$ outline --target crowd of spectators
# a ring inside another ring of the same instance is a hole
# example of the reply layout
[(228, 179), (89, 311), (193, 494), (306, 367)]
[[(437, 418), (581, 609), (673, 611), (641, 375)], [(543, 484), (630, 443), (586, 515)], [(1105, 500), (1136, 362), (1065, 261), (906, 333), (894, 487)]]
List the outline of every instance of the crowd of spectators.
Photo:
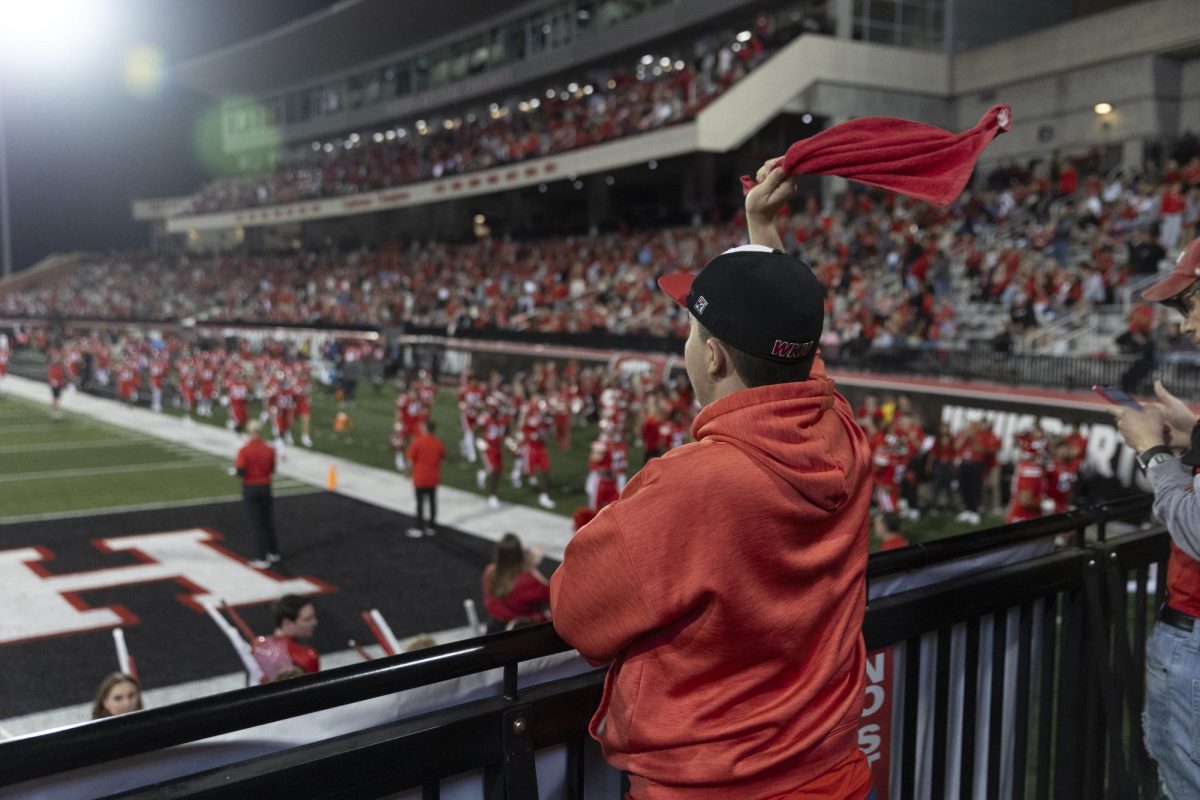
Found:
[[(946, 211), (881, 192), (852, 189), (825, 208), (813, 196), (798, 201), (779, 224), (786, 246), (809, 261), (829, 293), (824, 347), (831, 353), (907, 347), (937, 347), (961, 337), (963, 314), (989, 313), (996, 326), (975, 335), (999, 335), (1009, 349), (1074, 311), (1121, 300), (1122, 290), (1168, 266), (1182, 245), (1196, 236), (1200, 214), (1200, 154), (1153, 171), (1104, 177), (1091, 155), (1027, 167), (1008, 163), (978, 177), (977, 186)], [(78, 266), (73, 272), (0, 295), (0, 312), (6, 315), (169, 320), (192, 319), (327, 325), (411, 326), (460, 333), (476, 330), (685, 336), (687, 317), (655, 288), (657, 276), (678, 269), (695, 269), (745, 237), (740, 218), (700, 225), (526, 241), (486, 237), (467, 244), (397, 242), (348, 252), (304, 250), (284, 254), (199, 256), (132, 253)], [(1166, 318), (1149, 320), (1153, 328), (1167, 328)], [(1146, 323), (1135, 306), (1131, 319)]]
[(802, 31), (823, 29), (816, 19), (787, 12), (779, 14), (761, 14), (744, 28), (705, 33), (687, 48), (642, 55), (636, 63), (589, 70), (565, 84), (422, 119), (397, 120), (380, 130), (363, 134), (357, 132), (287, 152), (273, 171), (262, 177), (221, 179), (202, 188), (193, 199), (192, 211), (201, 213), (349, 195), (477, 171), (636, 135), (686, 121)]

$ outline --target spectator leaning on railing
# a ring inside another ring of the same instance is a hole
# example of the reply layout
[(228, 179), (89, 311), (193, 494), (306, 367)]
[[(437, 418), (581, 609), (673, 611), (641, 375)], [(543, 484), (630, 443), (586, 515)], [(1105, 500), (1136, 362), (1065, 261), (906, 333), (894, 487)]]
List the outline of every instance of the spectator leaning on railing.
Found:
[[(1154, 486), (1154, 514), (1166, 524), (1171, 537), (1166, 603), (1159, 609), (1158, 622), (1147, 641), (1145, 704), (1143, 719), (1146, 749), (1158, 764), (1164, 791), (1174, 800), (1200, 797), (1200, 763), (1196, 759), (1197, 733), (1200, 729), (1200, 708), (1196, 686), (1200, 686), (1200, 531), (1200, 428), (1197, 415), (1156, 381), (1157, 402), (1149, 403), (1140, 411), (1118, 406), (1112, 410), (1125, 442), (1138, 453), (1138, 462)], [(1142, 293), (1145, 299), (1170, 305), (1184, 314), (1182, 333), (1200, 342), (1200, 238), (1186, 248), (1172, 273)], [(1189, 451), (1181, 458), (1175, 454), (1185, 449)]]
[(697, 443), (680, 446), (645, 465), (619, 498), (575, 534), (551, 583), (553, 620), (560, 634), (594, 664), (612, 660), (602, 701), (590, 727), (611, 763), (629, 772), (633, 799), (787, 796), (863, 799), (870, 791), (871, 777), (855, 734), (862, 709), (865, 654), (862, 639), (870, 493), (869, 447), (847, 401), (837, 394), (815, 352), (823, 321), (824, 291), (806, 264), (781, 252), (774, 216), (795, 188), (778, 169), (746, 198), (752, 245), (718, 255), (696, 276), (677, 273), (662, 278), (662, 289), (690, 312), (691, 330), (685, 349), (686, 369), (702, 409), (691, 427)]

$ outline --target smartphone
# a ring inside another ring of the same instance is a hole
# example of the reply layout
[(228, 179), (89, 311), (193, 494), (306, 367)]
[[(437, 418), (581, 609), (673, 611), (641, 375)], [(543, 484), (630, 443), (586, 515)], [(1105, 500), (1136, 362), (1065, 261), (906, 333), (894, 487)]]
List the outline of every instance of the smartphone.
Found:
[(1137, 410), (1142, 410), (1141, 404), (1126, 392), (1115, 386), (1095, 385), (1092, 390), (1111, 403), (1131, 408)]

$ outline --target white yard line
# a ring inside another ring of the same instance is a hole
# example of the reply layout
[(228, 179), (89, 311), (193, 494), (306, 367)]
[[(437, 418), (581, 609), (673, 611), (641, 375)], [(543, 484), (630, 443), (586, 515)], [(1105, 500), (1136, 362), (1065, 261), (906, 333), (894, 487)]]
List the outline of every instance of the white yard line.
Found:
[(145, 446), (149, 444), (160, 447), (164, 446), (149, 437), (139, 437), (132, 434), (120, 439), (108, 439), (74, 442), (52, 442), (16, 445), (0, 445), (0, 454), (31, 453), (55, 451), (97, 449), (125, 446)]
[[(6, 517), (0, 517), (0, 526), (13, 524), (104, 515), (179, 508), (238, 501), (242, 499), (239, 493), (219, 496), (207, 497), (176, 501), (169, 501), (113, 506), (98, 507), (69, 511)], [(319, 493), (317, 489), (299, 484), (293, 484), (288, 487), (273, 492), (274, 498)]]
[(212, 459), (193, 459), (189, 461), (156, 462), (132, 465), (56, 470), (0, 475), (0, 483), (73, 477), (81, 477), (111, 474), (212, 467), (218, 467), (223, 463)]

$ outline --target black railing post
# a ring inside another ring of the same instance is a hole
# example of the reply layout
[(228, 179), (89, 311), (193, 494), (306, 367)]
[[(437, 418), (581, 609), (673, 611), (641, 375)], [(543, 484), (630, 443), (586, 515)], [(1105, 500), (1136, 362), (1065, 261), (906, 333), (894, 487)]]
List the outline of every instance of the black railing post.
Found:
[(1085, 669), (1083, 656), (1084, 602), (1082, 587), (1063, 592), (1061, 608), (1061, 637), (1058, 679), (1058, 708), (1056, 716), (1056, 734), (1054, 738), (1054, 755), (1051, 761), (1055, 764), (1054, 789), (1051, 796), (1059, 800), (1083, 800), (1084, 762), (1082, 755), (1089, 739), (1085, 710)]
[(532, 721), (529, 707), (519, 705), (507, 710), (502, 717), (503, 774), (506, 800), (538, 800), (537, 779), (534, 758), (533, 738), (531, 734)]
[[(1107, 742), (1100, 736), (1093, 742), (1097, 768), (1088, 771), (1089, 797), (1099, 797), (1103, 793), (1110, 797), (1123, 798), (1133, 797), (1122, 742), (1122, 726), (1121, 681), (1124, 675), (1119, 654), (1111, 655), (1109, 626), (1114, 623), (1124, 629), (1125, 619), (1115, 620), (1115, 615), (1123, 612), (1123, 606), (1105, 605), (1100, 586), (1109, 560), (1107, 553), (1102, 550), (1094, 550), (1084, 575), (1084, 587), (1087, 598), (1088, 637), (1092, 663), (1090, 683), (1094, 685), (1100, 704), (1099, 710), (1103, 724), (1095, 727), (1107, 734)], [(1106, 743), (1108, 748), (1107, 770), (1103, 769)], [(1102, 778), (1107, 774), (1107, 785)]]

